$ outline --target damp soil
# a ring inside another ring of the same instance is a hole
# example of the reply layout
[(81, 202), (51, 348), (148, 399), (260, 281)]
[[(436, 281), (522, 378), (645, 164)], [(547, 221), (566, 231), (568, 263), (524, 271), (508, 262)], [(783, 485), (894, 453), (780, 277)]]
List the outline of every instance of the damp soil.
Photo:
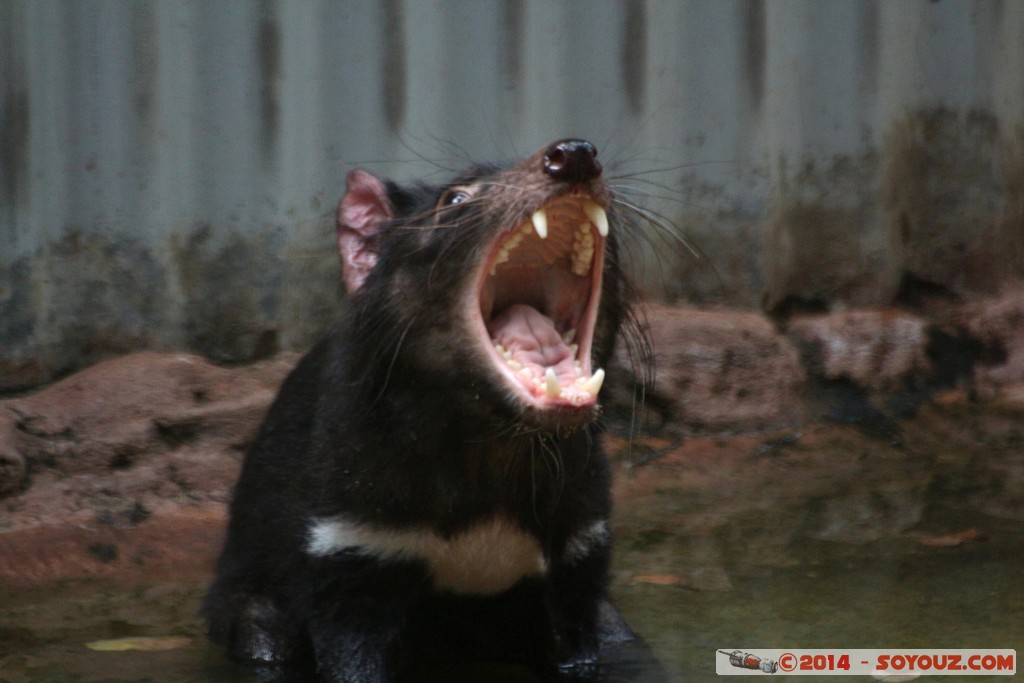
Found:
[[(650, 653), (627, 653), (607, 681), (703, 681), (715, 678), (715, 650), (783, 648), (1018, 648), (1024, 641), (1024, 459), (1024, 417), (1018, 411), (957, 401), (930, 406), (883, 435), (854, 425), (812, 423), (799, 430), (732, 436), (699, 436), (668, 431), (630, 439), (620, 434), (607, 439), (617, 467), (616, 558), (612, 593), (616, 604), (650, 648)], [(210, 574), (214, 543), (194, 541), (224, 521), (212, 515), (175, 528), (174, 517), (157, 515), (138, 522), (139, 530), (163, 524), (162, 542), (197, 550), (170, 556), (172, 564), (158, 572), (132, 571), (133, 540), (129, 534), (95, 550), (95, 562), (123, 571), (74, 575), (49, 572), (57, 578), (0, 582), (0, 680), (4, 683), (180, 683), (252, 680), (205, 640), (196, 613)], [(531, 680), (520, 672), (482, 668), (467, 680)], [(126, 639), (144, 649), (110, 650), (101, 646)], [(34, 534), (44, 544), (48, 536), (42, 529)]]

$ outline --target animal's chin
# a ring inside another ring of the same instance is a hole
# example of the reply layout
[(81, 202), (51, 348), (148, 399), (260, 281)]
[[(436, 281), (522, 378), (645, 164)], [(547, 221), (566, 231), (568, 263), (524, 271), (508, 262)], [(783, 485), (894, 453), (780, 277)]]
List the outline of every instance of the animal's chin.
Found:
[(480, 269), (476, 289), (468, 302), (478, 340), (508, 391), (539, 420), (570, 423), (594, 413), (605, 372), (592, 366), (591, 355), (596, 318), (600, 301), (605, 239), (608, 233), (608, 220), (604, 208), (587, 193), (571, 193), (554, 198), (516, 226), (498, 235), (488, 250)]

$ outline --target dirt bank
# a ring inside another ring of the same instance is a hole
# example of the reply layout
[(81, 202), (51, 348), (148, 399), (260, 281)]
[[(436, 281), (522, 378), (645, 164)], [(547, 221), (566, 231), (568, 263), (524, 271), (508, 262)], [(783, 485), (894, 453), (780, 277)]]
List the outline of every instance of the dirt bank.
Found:
[[(970, 468), (990, 473), (991, 485), (978, 493), (978, 508), (999, 516), (1018, 517), (1023, 503), (1011, 492), (1024, 489), (1024, 465), (1011, 437), (1024, 414), (1024, 289), (996, 299), (941, 307), (929, 312), (897, 310), (839, 312), (771, 321), (756, 313), (651, 306), (646, 310), (653, 355), (636, 363), (623, 356), (606, 398), (612, 433), (606, 438), (617, 463), (620, 524), (634, 531), (655, 518), (705, 536), (729, 515), (758, 520), (766, 509), (802, 509), (779, 501), (826, 499), (814, 520), (780, 517), (774, 525), (790, 534), (855, 540), (902, 533), (914, 525), (915, 509), (936, 484), (935, 453), (955, 442), (959, 453), (974, 453)], [(223, 368), (188, 354), (138, 353), (103, 362), (32, 394), (0, 401), (0, 579), (20, 584), (89, 575), (126, 579), (208, 571), (221, 538), (227, 501), (241, 458), (280, 382), (298, 358), (291, 354), (245, 367)], [(646, 361), (657, 365), (657, 383), (644, 387), (643, 420), (634, 420), (635, 394)], [(891, 467), (919, 468), (922, 475), (908, 490), (892, 484)], [(712, 567), (705, 580), (711, 585), (722, 580)], [(764, 557), (783, 552), (777, 538)]]

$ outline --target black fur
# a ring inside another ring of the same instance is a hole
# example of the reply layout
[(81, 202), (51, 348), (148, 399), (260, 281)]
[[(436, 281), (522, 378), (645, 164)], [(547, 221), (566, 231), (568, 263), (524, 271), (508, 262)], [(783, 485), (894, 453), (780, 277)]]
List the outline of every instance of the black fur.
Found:
[[(594, 520), (607, 520), (610, 513), (610, 469), (599, 445), (596, 415), (561, 423), (532, 415), (495, 381), (462, 323), (455, 300), (505, 221), (517, 222), (551, 196), (568, 191), (568, 185), (544, 176), (535, 156), (514, 166), (476, 168), (449, 185), (385, 186), (392, 218), (366, 239), (377, 260), (330, 334), (304, 357), (284, 383), (244, 463), (232, 504), (228, 538), (204, 610), (212, 637), (225, 644), (233, 656), (257, 664), (266, 673), (339, 682), (388, 682), (419, 662), (469, 658), (521, 662), (540, 675), (590, 677), (597, 671), (611, 547), (601, 544), (583, 557), (567, 557), (566, 543)], [(305, 551), (311, 520), (340, 514), (381, 528), (428, 528), (445, 539), (500, 513), (537, 540), (549, 564), (545, 575), (525, 578), (498, 596), (459, 595), (434, 589), (427, 564), (412, 558), (383, 561), (345, 550), (320, 558)], [(606, 244), (602, 302), (593, 340), (593, 367), (606, 367), (625, 307), (613, 228)], [(468, 185), (478, 189), (472, 200), (436, 210), (447, 190)], [(602, 178), (591, 183), (597, 192), (608, 192)]]

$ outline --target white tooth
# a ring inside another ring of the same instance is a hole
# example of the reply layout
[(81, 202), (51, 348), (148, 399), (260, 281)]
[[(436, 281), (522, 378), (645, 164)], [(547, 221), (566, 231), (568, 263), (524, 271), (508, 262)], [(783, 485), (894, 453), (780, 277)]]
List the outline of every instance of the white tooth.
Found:
[(548, 235), (548, 223), (546, 214), (544, 209), (542, 208), (534, 212), (531, 217), (531, 221), (538, 236), (542, 239), (546, 239)]
[(575, 338), (576, 334), (576, 329), (572, 328), (574, 329), (570, 329), (562, 335), (562, 339), (564, 343), (568, 344), (572, 344)]
[(584, 276), (589, 272), (594, 250), (592, 246), (583, 246), (579, 253), (574, 256), (571, 268), (573, 273), (580, 276)]
[(552, 368), (547, 368), (545, 375), (545, 393), (548, 398), (554, 398), (560, 396), (562, 389), (558, 379), (555, 374)]
[(594, 202), (586, 202), (584, 205), (584, 210), (590, 220), (597, 229), (599, 233), (602, 237), (607, 237), (609, 233), (609, 224), (606, 212), (603, 207)]
[(592, 376), (592, 377), (583, 383), (581, 387), (592, 396), (597, 396), (603, 384), (605, 373), (603, 369), (598, 369)]
[(522, 364), (518, 361), (514, 359), (510, 358), (506, 361), (509, 367), (514, 371), (518, 371), (522, 369)]

